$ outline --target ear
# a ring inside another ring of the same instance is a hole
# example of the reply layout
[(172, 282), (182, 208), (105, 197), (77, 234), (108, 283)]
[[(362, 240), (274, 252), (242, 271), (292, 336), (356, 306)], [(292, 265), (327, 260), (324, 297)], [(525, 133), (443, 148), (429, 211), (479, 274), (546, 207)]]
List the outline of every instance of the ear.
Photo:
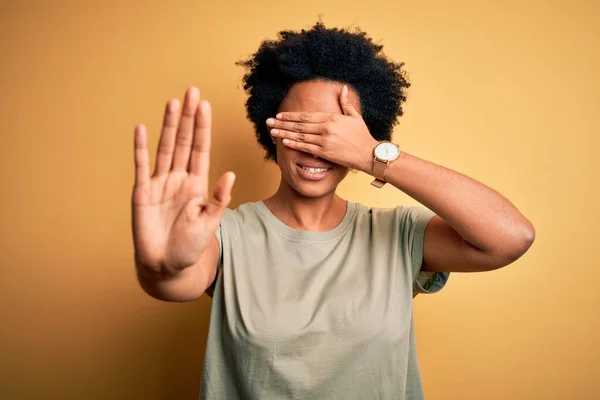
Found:
[(348, 91), (348, 86), (344, 85), (341, 91), (340, 98), (340, 104), (344, 115), (356, 117), (360, 117), (360, 115), (356, 109), (354, 107), (349, 100)]

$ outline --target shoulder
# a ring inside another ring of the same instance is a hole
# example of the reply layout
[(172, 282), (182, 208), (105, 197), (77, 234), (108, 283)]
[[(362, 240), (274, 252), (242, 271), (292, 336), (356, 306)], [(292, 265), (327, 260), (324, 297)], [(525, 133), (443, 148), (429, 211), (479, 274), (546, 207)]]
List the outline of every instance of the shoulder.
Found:
[(253, 226), (258, 226), (262, 225), (265, 218), (264, 213), (261, 206), (261, 202), (246, 202), (248, 203), (243, 203), (234, 208), (227, 208), (220, 223), (220, 228), (231, 232), (237, 230), (242, 230), (252, 229)]
[(252, 216), (256, 215), (259, 211), (259, 202), (247, 202), (241, 204), (234, 208), (227, 208), (224, 214), (224, 219), (233, 220), (240, 220)]
[(424, 220), (428, 221), (435, 216), (435, 213), (423, 206), (409, 205), (400, 205), (393, 207), (371, 207), (358, 203), (354, 203), (357, 211), (357, 215), (362, 218), (383, 219), (395, 219), (402, 223), (413, 223)]
[(367, 230), (374, 233), (378, 232), (383, 235), (394, 234), (406, 239), (423, 235), (429, 223), (436, 214), (424, 206), (416, 205), (400, 205), (393, 207), (371, 207), (360, 204), (356, 204), (357, 217), (355, 223), (356, 227), (360, 230)]

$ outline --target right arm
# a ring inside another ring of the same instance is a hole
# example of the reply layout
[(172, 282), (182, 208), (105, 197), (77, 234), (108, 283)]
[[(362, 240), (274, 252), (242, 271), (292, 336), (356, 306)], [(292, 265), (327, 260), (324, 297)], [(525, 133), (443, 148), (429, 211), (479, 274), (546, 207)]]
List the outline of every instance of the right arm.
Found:
[(152, 297), (166, 301), (189, 301), (199, 298), (214, 282), (220, 255), (220, 248), (215, 233), (230, 202), (235, 175), (230, 172), (223, 174), (217, 182), (212, 195), (208, 196), (208, 172), (210, 160), (211, 118), (210, 103), (201, 100), (197, 88), (190, 88), (186, 93), (180, 116), (179, 103), (175, 98), (168, 103), (165, 113), (154, 173), (150, 176), (146, 128), (139, 124), (135, 130), (135, 160), (136, 172), (132, 200), (132, 226), (136, 269), (138, 281), (143, 290)]
[(155, 270), (141, 265), (136, 259), (136, 268), (138, 281), (143, 290), (149, 295), (159, 300), (174, 302), (181, 302), (190, 301), (200, 298), (206, 291), (212, 298), (212, 293), (207, 292), (216, 277), (218, 263), (220, 256), (220, 250), (218, 241), (215, 236), (209, 243), (196, 263), (174, 274), (164, 273), (159, 270)]

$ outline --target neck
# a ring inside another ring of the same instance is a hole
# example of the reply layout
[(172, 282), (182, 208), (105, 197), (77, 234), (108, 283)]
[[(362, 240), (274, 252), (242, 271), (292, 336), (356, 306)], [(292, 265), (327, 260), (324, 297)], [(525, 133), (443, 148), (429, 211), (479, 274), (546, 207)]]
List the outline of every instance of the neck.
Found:
[(333, 192), (324, 196), (315, 198), (303, 196), (292, 188), (282, 179), (280, 186), (276, 193), (271, 197), (265, 200), (264, 203), (275, 216), (292, 229), (316, 232), (325, 232), (331, 230), (341, 223), (346, 213), (347, 203)]

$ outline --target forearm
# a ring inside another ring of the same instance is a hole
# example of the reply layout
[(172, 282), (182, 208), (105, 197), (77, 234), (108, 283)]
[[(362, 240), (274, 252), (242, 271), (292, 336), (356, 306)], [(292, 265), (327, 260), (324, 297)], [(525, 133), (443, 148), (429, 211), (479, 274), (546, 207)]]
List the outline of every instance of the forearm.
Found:
[(151, 296), (159, 300), (176, 302), (189, 301), (199, 298), (207, 289), (215, 279), (219, 252), (218, 244), (215, 238), (205, 250), (197, 262), (190, 266), (177, 271), (163, 268), (152, 268), (142, 264), (137, 259), (135, 264), (138, 282), (143, 290)]
[(534, 237), (534, 229), (529, 220), (521, 214), (509, 200), (490, 188), (460, 173), (403, 152), (400, 157), (388, 166), (386, 176), (388, 182), (433, 211), (445, 221), (467, 242), (482, 252), (494, 254), (518, 251), (529, 247)]
[(168, 274), (153, 269), (136, 262), (136, 274), (139, 285), (148, 295), (162, 301), (181, 301), (192, 300), (193, 298), (188, 299), (187, 296), (182, 296), (181, 293), (200, 292), (200, 288), (193, 288), (199, 282), (195, 282), (190, 275), (195, 275), (193, 269), (187, 268), (175, 274), (170, 273)]

